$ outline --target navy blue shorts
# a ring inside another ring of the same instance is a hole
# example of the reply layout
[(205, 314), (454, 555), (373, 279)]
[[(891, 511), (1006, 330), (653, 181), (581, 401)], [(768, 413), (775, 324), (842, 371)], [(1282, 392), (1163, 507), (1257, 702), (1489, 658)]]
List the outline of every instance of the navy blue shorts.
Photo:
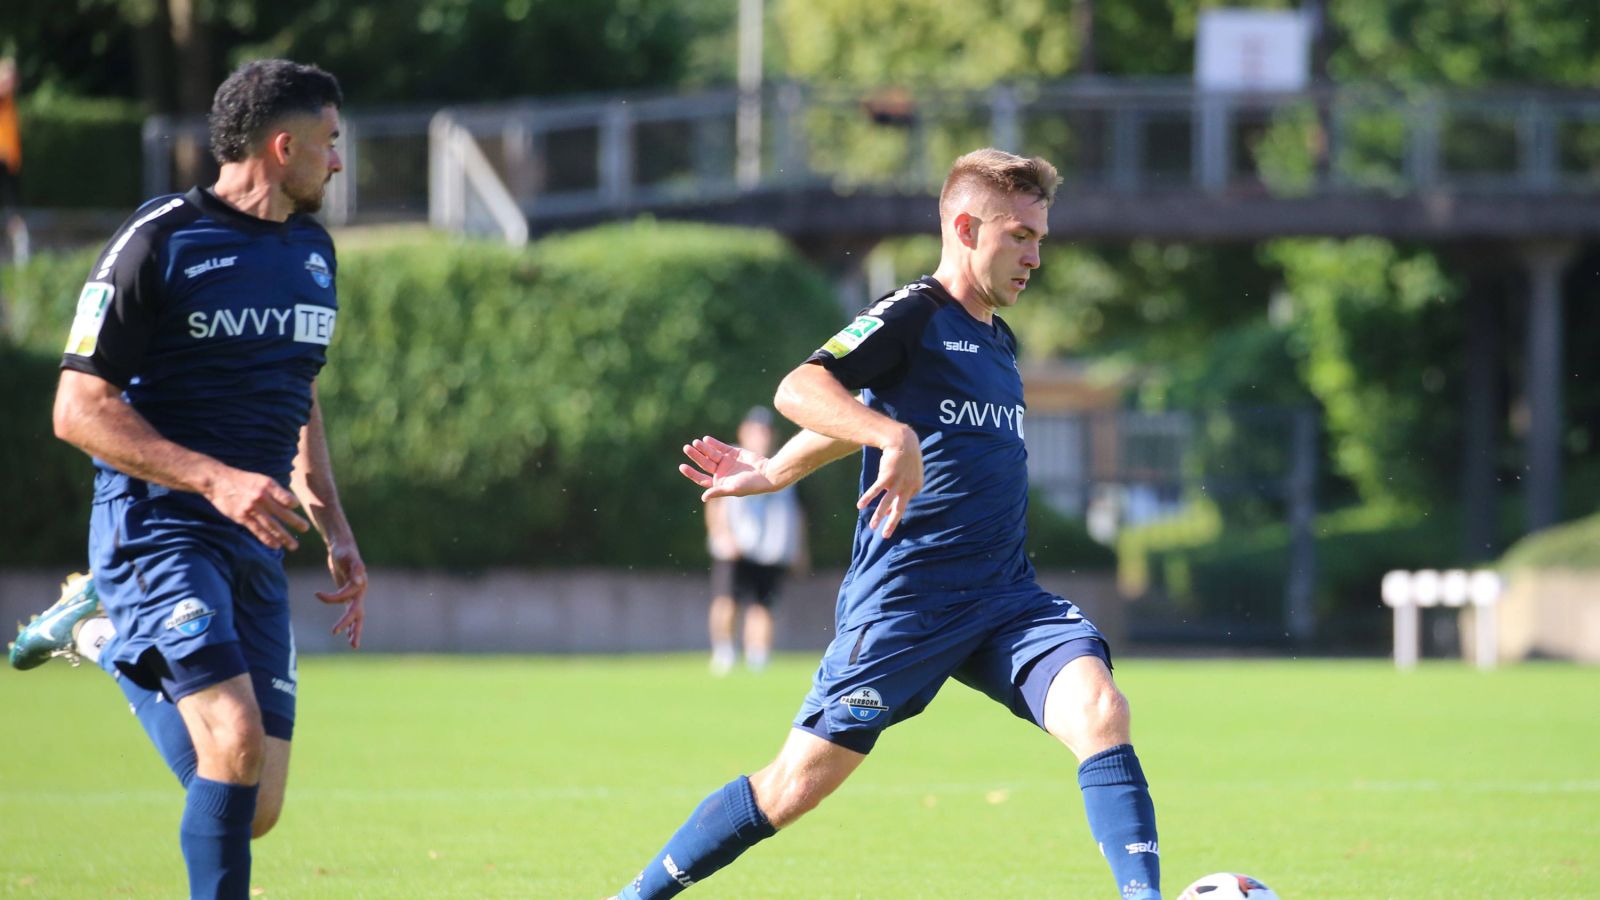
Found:
[(291, 740), (295, 715), (297, 670), (281, 550), (268, 549), (242, 527), (221, 516), (204, 498), (102, 471), (97, 474), (89, 543), (90, 559), (97, 591), (118, 635), (104, 650), (110, 664), (137, 685), (164, 693), (173, 701), (244, 673), (251, 675), (267, 735)]
[(838, 633), (826, 652), (793, 725), (855, 752), (868, 753), (884, 729), (920, 714), (950, 677), (982, 692), (1042, 729), (1045, 697), (1051, 682), (1068, 662), (1083, 655), (1097, 656), (1110, 667), (1110, 652), (1103, 636), (1074, 604), (1034, 586), (1033, 590), (963, 603), (934, 610), (892, 614)]

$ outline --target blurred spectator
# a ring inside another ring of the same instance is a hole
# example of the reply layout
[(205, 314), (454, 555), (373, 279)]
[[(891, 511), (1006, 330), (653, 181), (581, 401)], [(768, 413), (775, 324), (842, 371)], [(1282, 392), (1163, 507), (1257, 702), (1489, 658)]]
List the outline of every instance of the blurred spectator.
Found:
[(4, 217), (11, 250), (11, 260), (15, 263), (25, 263), (29, 256), (29, 237), (26, 224), (21, 214), (20, 182), (22, 157), (17, 107), (17, 73), (14, 58), (0, 58), (0, 216)]
[[(804, 549), (803, 523), (793, 487), (767, 494), (716, 498), (706, 503), (706, 520), (712, 563), (712, 598), (708, 621), (712, 648), (711, 668), (714, 674), (726, 675), (735, 664), (734, 624), (740, 602), (744, 603), (744, 651), (747, 666), (754, 671), (763, 669), (769, 657), (773, 636), (771, 608), (787, 571), (801, 563)], [(763, 457), (771, 453), (775, 444), (771, 410), (759, 406), (751, 409), (737, 430), (738, 445)]]

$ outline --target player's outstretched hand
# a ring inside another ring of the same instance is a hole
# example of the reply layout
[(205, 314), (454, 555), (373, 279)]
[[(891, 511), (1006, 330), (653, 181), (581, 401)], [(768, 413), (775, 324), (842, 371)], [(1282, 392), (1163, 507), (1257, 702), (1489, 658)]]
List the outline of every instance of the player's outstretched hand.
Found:
[(332, 628), (332, 633), (345, 635), (352, 649), (359, 649), (364, 619), (364, 598), (368, 584), (367, 574), (359, 552), (353, 542), (334, 542), (330, 545), (328, 565), (337, 589), (330, 592), (316, 592), (315, 596), (321, 601), (328, 604), (347, 604), (344, 613)]
[(681, 449), (695, 465), (680, 464), (678, 468), (683, 475), (705, 490), (702, 494), (703, 501), (725, 496), (744, 496), (775, 491), (778, 487), (764, 474), (768, 458), (709, 436), (705, 436), (686, 445)]
[(266, 546), (273, 549), (296, 550), (299, 544), (293, 533), (306, 533), (311, 525), (293, 510), (301, 504), (294, 495), (269, 476), (225, 467), (213, 479), (206, 497), (223, 515), (245, 527)]
[(859, 497), (857, 508), (864, 510), (881, 495), (869, 521), (869, 528), (877, 529), (881, 522), (883, 538), (891, 537), (912, 498), (921, 490), (924, 482), (923, 465), (918, 438), (913, 430), (905, 427), (900, 439), (895, 445), (883, 450), (879, 464), (877, 480)]

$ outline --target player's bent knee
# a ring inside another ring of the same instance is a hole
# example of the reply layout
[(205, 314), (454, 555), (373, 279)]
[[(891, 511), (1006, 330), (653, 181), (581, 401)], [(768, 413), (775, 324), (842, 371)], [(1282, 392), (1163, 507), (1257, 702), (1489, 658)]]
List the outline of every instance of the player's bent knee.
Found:
[(195, 748), (201, 769), (222, 770), (240, 783), (253, 783), (258, 777), (263, 763), (265, 734), (257, 716), (253, 721), (246, 716), (213, 725), (203, 739), (195, 740)]
[(1050, 717), (1049, 732), (1083, 758), (1121, 743), (1129, 743), (1131, 712), (1127, 698), (1110, 682), (1095, 685), (1059, 706)]

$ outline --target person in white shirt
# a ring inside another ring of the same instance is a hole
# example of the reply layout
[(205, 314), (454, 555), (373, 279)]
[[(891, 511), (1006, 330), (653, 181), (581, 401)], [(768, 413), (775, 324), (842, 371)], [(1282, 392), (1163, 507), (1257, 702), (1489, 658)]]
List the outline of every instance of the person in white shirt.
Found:
[[(737, 659), (733, 630), (741, 601), (744, 606), (743, 642), (746, 665), (757, 672), (767, 664), (773, 640), (773, 624), (771, 609), (786, 574), (801, 560), (804, 544), (802, 515), (792, 487), (777, 492), (747, 496), (716, 498), (706, 503), (706, 520), (712, 564), (712, 599), (709, 614), (709, 630), (712, 647), (711, 670), (718, 675), (730, 673)], [(771, 451), (774, 441), (771, 410), (760, 406), (752, 408), (738, 427), (739, 445), (763, 455)]]

